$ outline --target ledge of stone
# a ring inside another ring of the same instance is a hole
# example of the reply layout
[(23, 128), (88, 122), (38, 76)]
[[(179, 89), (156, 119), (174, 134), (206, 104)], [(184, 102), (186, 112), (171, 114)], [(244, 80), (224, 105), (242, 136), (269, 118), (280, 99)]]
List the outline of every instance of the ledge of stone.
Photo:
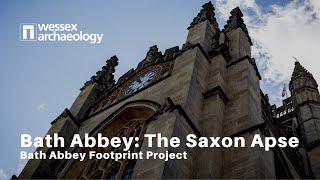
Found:
[(223, 90), (221, 86), (217, 86), (203, 93), (204, 100), (205, 99), (206, 99), (214, 95), (218, 94), (220, 98), (224, 101), (225, 105), (229, 100), (229, 99)]

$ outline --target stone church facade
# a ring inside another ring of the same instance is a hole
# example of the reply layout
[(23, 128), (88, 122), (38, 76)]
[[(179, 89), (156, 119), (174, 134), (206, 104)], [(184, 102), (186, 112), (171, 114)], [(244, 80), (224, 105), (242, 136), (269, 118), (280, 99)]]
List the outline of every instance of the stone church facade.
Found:
[[(199, 136), (244, 137), (250, 143), (255, 133), (263, 136), (284, 137), (298, 136), (301, 142), (299, 148), (283, 148), (275, 147), (270, 151), (266, 151), (262, 148), (190, 148), (183, 146), (176, 148), (166, 148), (148, 147), (141, 137), (140, 147), (130, 147), (131, 152), (151, 150), (155, 152), (177, 152), (188, 151), (188, 160), (127, 160), (119, 162), (108, 160), (86, 160), (82, 162), (74, 160), (30, 160), (21, 173), (18, 178), (57, 178), (80, 179), (105, 178), (110, 179), (149, 178), (162, 178), (166, 179), (179, 178), (320, 178), (320, 98), (317, 84), (311, 73), (306, 70), (300, 63), (296, 62), (293, 74), (289, 84), (291, 96), (283, 101), (283, 106), (279, 107), (269, 105), (268, 95), (263, 93), (259, 85), (261, 78), (254, 58), (250, 57), (252, 43), (245, 24), (242, 18), (243, 14), (239, 8), (233, 9), (224, 29), (220, 30), (216, 21), (213, 5), (209, 2), (203, 5), (201, 10), (193, 20), (188, 29), (188, 34), (186, 42), (181, 49), (177, 46), (168, 49), (163, 53), (158, 50), (157, 46), (152, 46), (137, 67), (127, 72), (116, 82), (113, 75), (118, 64), (118, 60), (116, 56), (111, 57), (102, 68), (82, 87), (79, 95), (69, 109), (65, 109), (63, 113), (52, 122), (48, 134), (59, 133), (69, 144), (74, 134), (78, 133), (83, 136), (85, 132), (93, 136), (99, 132), (108, 137), (118, 136), (143, 137), (143, 134), (161, 133), (163, 136), (170, 137), (176, 136), (183, 140), (187, 134), (193, 133)], [(90, 150), (95, 150), (99, 152), (121, 152), (122, 148), (43, 148), (37, 149), (47, 153), (54, 151), (86, 152)]]

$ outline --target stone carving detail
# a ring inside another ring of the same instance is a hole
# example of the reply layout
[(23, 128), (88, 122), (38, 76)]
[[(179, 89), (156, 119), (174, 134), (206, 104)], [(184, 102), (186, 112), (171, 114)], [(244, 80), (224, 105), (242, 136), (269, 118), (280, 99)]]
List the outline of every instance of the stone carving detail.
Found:
[(130, 75), (134, 73), (134, 69), (132, 67), (130, 70), (123, 75), (118, 79), (117, 85), (121, 84), (130, 77)]
[(252, 42), (248, 32), (248, 30), (245, 24), (243, 18), (242, 20), (243, 14), (238, 6), (236, 8), (231, 11), (231, 15), (228, 20), (227, 23), (224, 27), (225, 31), (228, 32), (233, 30), (239, 27), (245, 32), (250, 43), (251, 45), (252, 43)]
[(137, 68), (138, 69), (142, 69), (140, 68), (146, 67), (152, 64), (156, 64), (154, 63), (161, 61), (162, 55), (162, 53), (158, 51), (158, 49), (156, 45), (155, 45), (151, 47), (150, 47), (149, 51), (148, 51), (146, 56), (144, 60), (140, 62)]
[[(92, 160), (87, 166), (83, 172), (82, 177), (84, 179), (129, 179), (131, 178), (136, 161), (135, 159), (125, 159), (120, 162), (113, 160), (103, 159), (98, 160)], [(147, 121), (143, 119), (134, 120), (130, 121), (121, 128), (115, 136), (116, 137), (135, 137), (139, 138), (139, 147), (135, 147), (136, 143), (132, 143), (132, 145), (129, 150), (130, 152), (135, 153), (139, 152), (143, 139), (143, 137), (147, 127)], [(102, 150), (104, 153), (108, 153), (112, 152), (119, 153), (124, 152), (123, 148), (122, 146), (117, 148), (111, 147), (106, 148)]]
[[(131, 69), (126, 73), (120, 77), (117, 83), (110, 88), (105, 91), (104, 94), (91, 109), (90, 114), (94, 113), (103, 108), (115, 103), (124, 98), (123, 92), (127, 86), (129, 79), (136, 77), (141, 74), (147, 71), (151, 70), (155, 70), (159, 74), (153, 81), (155, 82), (167, 76), (171, 73), (174, 64), (173, 60), (177, 57), (182, 54), (183, 51), (190, 49), (195, 46), (189, 43), (183, 44), (183, 50), (179, 50), (179, 47), (177, 46), (167, 49), (163, 55), (158, 50), (156, 45), (151, 47), (147, 53), (146, 58), (139, 63), (137, 69)], [(102, 74), (102, 72), (98, 72), (97, 74)], [(93, 78), (96, 79), (96, 77)], [(117, 63), (112, 63), (115, 64)]]
[(90, 114), (92, 114), (113, 104), (130, 96), (124, 96), (123, 93), (131, 82), (133, 82), (128, 79), (134, 79), (142, 74), (143, 74), (148, 71), (153, 70), (157, 72), (158, 73), (157, 77), (153, 80), (153, 83), (149, 84), (147, 87), (160, 80), (168, 76), (171, 72), (173, 68), (174, 62), (175, 61), (169, 60), (168, 61), (157, 64), (152, 66), (146, 67), (138, 71), (133, 72), (129, 75), (125, 77), (125, 80), (122, 80), (122, 84), (119, 84), (120, 82), (113, 88), (106, 92), (106, 93), (98, 103), (94, 105), (91, 109)]
[(211, 2), (209, 2), (203, 5), (201, 10), (193, 20), (188, 29), (190, 29), (199, 23), (204, 21), (207, 20), (218, 30), (218, 23), (216, 21), (214, 10), (215, 10), (214, 7)]
[(163, 60), (166, 61), (174, 59), (179, 53), (179, 48), (180, 47), (176, 46), (175, 47), (168, 49), (165, 51)]
[(145, 60), (147, 62), (154, 62), (158, 57), (159, 59), (162, 53), (158, 51), (158, 49), (156, 45), (155, 45), (151, 47), (150, 47), (149, 51), (147, 53)]
[(112, 56), (109, 60), (106, 61), (106, 65), (102, 67), (102, 70), (97, 72), (95, 76), (92, 76), (90, 80), (85, 83), (84, 87), (81, 88), (82, 91), (86, 86), (87, 86), (90, 84), (97, 83), (103, 87), (103, 88), (108, 89), (114, 85), (115, 83), (114, 77), (113, 73), (115, 72), (115, 68), (118, 64), (118, 59), (116, 56)]

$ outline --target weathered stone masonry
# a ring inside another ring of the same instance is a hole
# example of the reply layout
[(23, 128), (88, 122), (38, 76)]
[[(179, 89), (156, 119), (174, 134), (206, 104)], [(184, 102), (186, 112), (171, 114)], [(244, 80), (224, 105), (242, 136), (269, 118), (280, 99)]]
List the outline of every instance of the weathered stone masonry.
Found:
[[(299, 148), (275, 148), (267, 152), (260, 148), (205, 148), (207, 149), (181, 147), (177, 148), (148, 148), (142, 140), (140, 148), (132, 150), (163, 152), (167, 150), (174, 152), (188, 151), (189, 156), (188, 160), (173, 160), (166, 162), (162, 160), (143, 160), (122, 162), (85, 160), (85, 162), (60, 160), (30, 160), (20, 174), (19, 178), (167, 178), (301, 178), (320, 178), (320, 98), (317, 84), (311, 73), (304, 68), (297, 61), (290, 83), (291, 97), (284, 100), (284, 105), (278, 108), (269, 104), (268, 96), (261, 91), (260, 84), (261, 77), (254, 59), (250, 56), (252, 43), (246, 26), (242, 18), (243, 14), (238, 7), (231, 11), (231, 15), (224, 28), (220, 30), (216, 20), (213, 6), (210, 2), (203, 5), (201, 10), (193, 20), (188, 28), (188, 34), (186, 42), (180, 50), (178, 46), (168, 49), (163, 53), (158, 50), (157, 46), (151, 46), (145, 58), (139, 63), (136, 69), (132, 69), (126, 73), (116, 82), (113, 75), (119, 59), (115, 56), (111, 57), (97, 74), (87, 81), (70, 109), (66, 109), (59, 117), (54, 120), (48, 134), (57, 133), (70, 142), (73, 134), (78, 133), (82, 135), (89, 132), (92, 136), (99, 132), (109, 137), (121, 134), (126, 135), (127, 130), (135, 136), (139, 136), (144, 133), (162, 133), (163, 136), (184, 138), (187, 134), (192, 133), (203, 136), (244, 136), (249, 143), (255, 134), (278, 137), (283, 136), (289, 137), (297, 135), (302, 143)], [(90, 149), (67, 148), (45, 148), (37, 149), (46, 152), (55, 150), (80, 151), (86, 151)], [(98, 151), (111, 151), (112, 149), (96, 149)], [(122, 149), (113, 149), (116, 152)]]

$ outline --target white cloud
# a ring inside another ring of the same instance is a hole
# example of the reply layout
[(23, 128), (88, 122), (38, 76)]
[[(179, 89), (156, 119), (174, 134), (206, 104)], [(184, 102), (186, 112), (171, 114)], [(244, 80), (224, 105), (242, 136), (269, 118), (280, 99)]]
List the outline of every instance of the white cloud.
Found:
[[(256, 3), (255, 0), (216, 0), (215, 8), (220, 17), (221, 18), (226, 21), (229, 17), (230, 15), (230, 11), (234, 8), (238, 6), (242, 8), (243, 9), (247, 9), (254, 10), (257, 15), (259, 15), (261, 14), (260, 9)], [(245, 18), (247, 18), (246, 16)]]
[(8, 179), (8, 177), (6, 173), (5, 173), (3, 169), (0, 169), (0, 179)]
[(36, 106), (36, 110), (39, 112), (44, 112), (46, 109), (46, 104), (45, 103), (41, 103)]
[(283, 5), (274, 5), (270, 7), (269, 11), (265, 12), (256, 4), (255, 0), (216, 0), (216, 8), (217, 14), (225, 21), (228, 19), (230, 11), (238, 5), (244, 12), (244, 19), (247, 25), (251, 37), (254, 42), (252, 53), (256, 59), (261, 73), (263, 77), (263, 86), (271, 93), (270, 98), (273, 103), (278, 103), (281, 99), (281, 90), (284, 83), (288, 83), (293, 70), (294, 62), (293, 56), (297, 57), (300, 61), (314, 76), (320, 84), (320, 72), (318, 69), (320, 62), (317, 55), (319, 50), (320, 34), (320, 19), (316, 16), (320, 16), (320, 0), (311, 0), (301, 1), (295, 0)]
[(320, 1), (318, 0), (311, 0), (311, 2), (313, 5), (317, 14), (320, 14)]

